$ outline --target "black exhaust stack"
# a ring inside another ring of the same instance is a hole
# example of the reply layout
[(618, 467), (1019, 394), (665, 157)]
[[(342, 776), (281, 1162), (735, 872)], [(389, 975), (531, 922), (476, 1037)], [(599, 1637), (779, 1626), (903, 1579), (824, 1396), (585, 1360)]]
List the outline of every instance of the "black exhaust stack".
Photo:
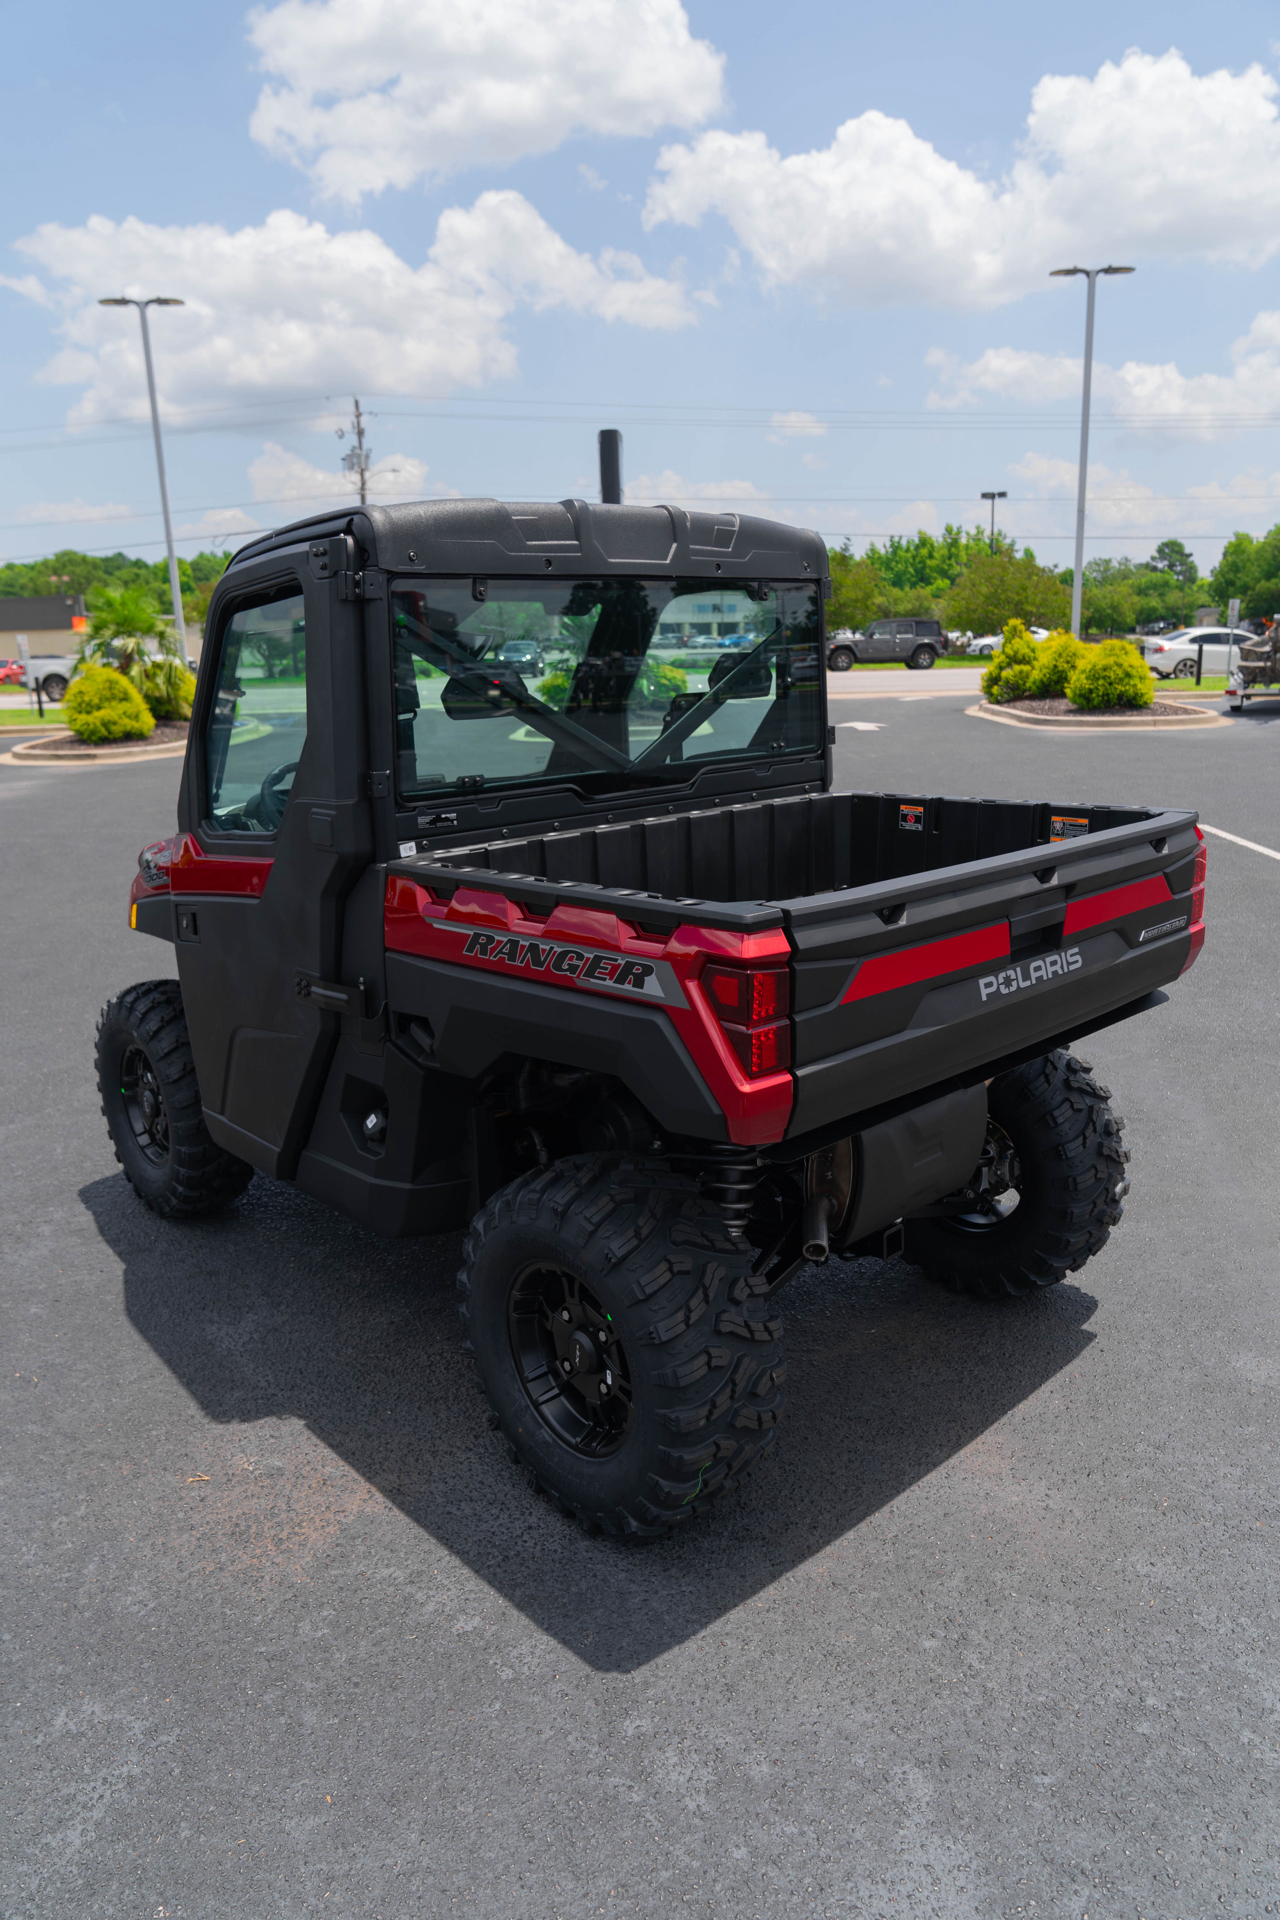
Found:
[(598, 434), (600, 475), (600, 496), (602, 503), (622, 504), (621, 455), (622, 437), (620, 431), (615, 429), (603, 429)]

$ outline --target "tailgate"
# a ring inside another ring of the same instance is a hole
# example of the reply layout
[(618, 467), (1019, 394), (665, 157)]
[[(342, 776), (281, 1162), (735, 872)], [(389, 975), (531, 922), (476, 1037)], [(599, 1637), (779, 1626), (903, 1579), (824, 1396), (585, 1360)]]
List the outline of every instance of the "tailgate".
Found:
[(1175, 979), (1192, 958), (1192, 883), (1197, 843), (1194, 812), (1167, 812), (1071, 840), (858, 887), (838, 895), (784, 903), (784, 918), (794, 951), (794, 1065), (796, 1096), (787, 1133), (790, 1138), (1037, 1045), (1059, 1040)]

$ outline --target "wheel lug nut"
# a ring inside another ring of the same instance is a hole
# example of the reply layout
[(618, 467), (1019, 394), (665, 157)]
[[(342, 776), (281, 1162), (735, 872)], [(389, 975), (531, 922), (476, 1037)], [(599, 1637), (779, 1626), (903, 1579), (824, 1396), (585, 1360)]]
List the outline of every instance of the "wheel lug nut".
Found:
[(571, 1316), (570, 1312), (567, 1308), (563, 1308), (560, 1316), (562, 1320), (567, 1323), (571, 1321)]

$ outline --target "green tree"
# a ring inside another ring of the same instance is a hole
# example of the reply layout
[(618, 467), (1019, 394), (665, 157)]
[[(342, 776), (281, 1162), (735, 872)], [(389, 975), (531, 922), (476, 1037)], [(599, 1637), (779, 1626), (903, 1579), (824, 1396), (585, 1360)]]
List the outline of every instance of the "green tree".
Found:
[(1193, 557), (1183, 543), (1176, 539), (1166, 539), (1159, 544), (1147, 564), (1151, 570), (1171, 574), (1188, 588), (1195, 586), (1200, 577), (1197, 565)]
[(1086, 581), (1082, 598), (1082, 627), (1085, 632), (1126, 633), (1132, 631), (1136, 621), (1136, 595), (1130, 582), (1121, 577), (1113, 580), (1106, 579), (1096, 584)]
[(1260, 542), (1247, 532), (1237, 531), (1225, 545), (1221, 558), (1209, 577), (1210, 587), (1215, 599), (1224, 606), (1233, 598), (1246, 598), (1259, 575)]
[(130, 585), (113, 588), (103, 587), (95, 591), (89, 628), (78, 649), (81, 667), (109, 666), (127, 679), (158, 718), (187, 718), (194, 684), (185, 666), (172, 623), (161, 616), (154, 593), (143, 586)]
[[(921, 530), (912, 536), (891, 535), (883, 547), (871, 542), (864, 556), (876, 569), (888, 588), (900, 590), (926, 589), (935, 601), (941, 599), (966, 568), (990, 550), (990, 535), (980, 526), (967, 530), (948, 522), (940, 537)], [(1016, 553), (1016, 545), (1002, 532), (996, 534), (996, 552)]]
[(869, 559), (855, 557), (847, 540), (841, 548), (829, 550), (832, 585), (832, 596), (827, 608), (826, 623), (828, 632), (844, 628), (861, 629), (877, 614), (884, 584), (876, 566)]
[(991, 555), (985, 552), (973, 560), (960, 575), (943, 602), (947, 626), (980, 634), (1003, 630), (1010, 620), (1053, 628), (1065, 627), (1070, 617), (1070, 594), (1051, 570), (1040, 565), (1029, 551), (1017, 556), (1007, 550)]

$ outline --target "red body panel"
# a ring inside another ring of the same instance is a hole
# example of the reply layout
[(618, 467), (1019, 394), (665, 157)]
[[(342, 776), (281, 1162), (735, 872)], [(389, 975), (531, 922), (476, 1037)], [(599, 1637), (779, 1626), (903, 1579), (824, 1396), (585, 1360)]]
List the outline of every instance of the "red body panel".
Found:
[(1156, 874), (1146, 879), (1073, 900), (1067, 906), (1063, 932), (1064, 939), (1148, 907), (1161, 906), (1173, 897), (1167, 880), (1163, 874)]
[[(790, 1072), (748, 1079), (703, 992), (700, 977), (706, 962), (718, 958), (740, 961), (790, 957), (790, 945), (781, 929), (755, 934), (681, 925), (668, 937), (650, 936), (612, 913), (561, 903), (544, 919), (526, 915), (517, 903), (485, 890), (461, 888), (447, 901), (405, 876), (388, 878), (385, 902), (386, 949), (455, 964), (479, 967), (529, 979), (528, 944), (569, 940), (578, 944), (556, 956), (565, 964), (540, 970), (543, 982), (569, 992), (595, 992), (626, 1000), (637, 995), (613, 989), (608, 968), (621, 972), (609, 956), (654, 966), (665, 962), (677, 980), (685, 1003), (666, 1002), (663, 1006), (725, 1116), (729, 1138), (737, 1145), (761, 1145), (782, 1139), (794, 1099)], [(491, 950), (464, 952), (473, 936), (487, 930), (504, 936)]]
[(867, 958), (859, 964), (843, 997), (844, 1005), (859, 999), (1008, 957), (1011, 948), (1007, 920), (978, 929)]

